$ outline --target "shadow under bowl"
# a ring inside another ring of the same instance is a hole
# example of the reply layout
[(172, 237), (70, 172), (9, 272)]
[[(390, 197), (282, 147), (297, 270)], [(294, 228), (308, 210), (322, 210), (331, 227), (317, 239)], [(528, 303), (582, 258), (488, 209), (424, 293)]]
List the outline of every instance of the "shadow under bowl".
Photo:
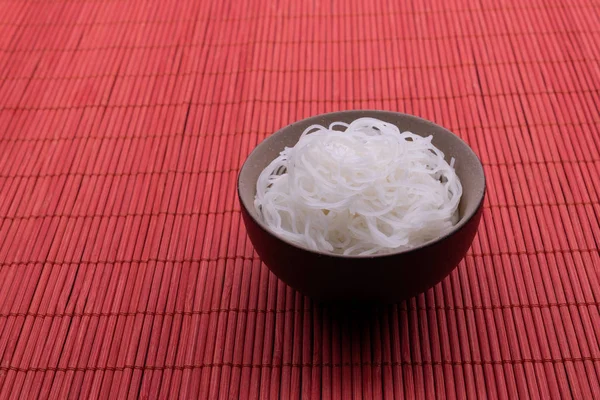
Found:
[[(318, 301), (333, 302), (356, 302), (397, 303), (425, 291), (444, 279), (462, 260), (472, 243), (480, 221), (486, 185), (483, 167), (477, 156), (469, 146), (457, 136), (446, 129), (431, 122), (414, 116), (395, 112), (370, 110), (353, 110), (329, 113), (308, 118), (294, 123), (281, 129), (261, 142), (251, 153), (241, 169), (238, 179), (238, 192), (243, 219), (250, 239), (259, 257), (276, 276), (288, 285)], [(293, 147), (304, 130), (311, 125), (318, 124), (326, 126), (335, 121), (351, 122), (361, 117), (372, 117), (394, 124), (402, 131), (409, 131), (422, 136), (433, 135), (433, 144), (443, 151), (448, 162), (453, 156), (456, 160), (455, 169), (463, 187), (463, 193), (459, 206), (459, 221), (447, 234), (418, 247), (412, 249), (390, 254), (370, 256), (343, 256), (319, 252), (300, 247), (277, 236), (269, 230), (254, 206), (257, 179), (266, 166), (286, 147)]]

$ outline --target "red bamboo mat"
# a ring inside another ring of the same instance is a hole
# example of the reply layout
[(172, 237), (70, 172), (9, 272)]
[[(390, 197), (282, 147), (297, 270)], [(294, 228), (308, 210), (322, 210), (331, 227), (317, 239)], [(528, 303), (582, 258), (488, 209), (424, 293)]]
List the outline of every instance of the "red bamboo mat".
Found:
[[(17, 398), (365, 398), (600, 398), (600, 189), (597, 183), (600, 170), (600, 1), (482, 0), (243, 1), (137, 0), (0, 0), (0, 398)], [(322, 112), (360, 108), (397, 110), (426, 117), (455, 131), (477, 151), (485, 166), (489, 186), (482, 225), (468, 256), (448, 278), (426, 293), (402, 304), (351, 316), (317, 306), (278, 281), (256, 258), (241, 222), (234, 184), (241, 162), (258, 142), (287, 123)]]

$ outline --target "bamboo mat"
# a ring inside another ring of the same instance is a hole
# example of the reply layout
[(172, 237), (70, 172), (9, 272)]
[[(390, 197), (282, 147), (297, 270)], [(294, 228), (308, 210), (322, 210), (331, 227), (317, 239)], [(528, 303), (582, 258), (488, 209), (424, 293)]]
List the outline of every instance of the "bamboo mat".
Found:
[[(600, 398), (600, 189), (597, 183), (600, 170), (600, 1), (480, 0), (241, 1), (141, 0), (0, 0), (0, 398), (352, 398), (356, 399), (451, 398)], [(241, 163), (258, 142), (285, 124), (317, 113), (362, 108), (395, 110), (423, 116), (451, 129), (467, 141), (482, 158), (489, 182), (482, 225), (468, 256), (450, 276), (430, 291), (400, 305), (349, 314), (317, 306), (278, 281), (256, 258), (241, 223), (234, 183)]]

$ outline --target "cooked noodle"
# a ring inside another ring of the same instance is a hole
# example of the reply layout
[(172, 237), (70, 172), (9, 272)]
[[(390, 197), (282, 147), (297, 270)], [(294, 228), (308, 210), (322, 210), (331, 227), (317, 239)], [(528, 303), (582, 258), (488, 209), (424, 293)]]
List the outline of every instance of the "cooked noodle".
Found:
[(366, 255), (386, 253), (408, 249), (425, 243), (440, 236), (457, 222), (459, 201), (462, 194), (462, 186), (453, 168), (454, 158), (449, 165), (443, 153), (431, 143), (432, 137), (422, 137), (409, 132), (402, 132), (394, 125), (372, 118), (360, 118), (349, 124), (334, 122), (328, 127), (314, 125), (306, 129), (294, 147), (285, 149), (259, 176), (255, 204), (267, 226), (277, 235), (298, 245), (325, 252), (348, 255)]

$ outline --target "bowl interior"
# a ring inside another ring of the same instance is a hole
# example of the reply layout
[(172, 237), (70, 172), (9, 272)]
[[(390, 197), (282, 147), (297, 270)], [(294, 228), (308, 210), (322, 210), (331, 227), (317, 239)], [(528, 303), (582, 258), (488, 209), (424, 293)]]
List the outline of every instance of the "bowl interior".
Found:
[[(468, 221), (476, 212), (484, 196), (485, 188), (485, 179), (482, 164), (471, 148), (457, 136), (446, 129), (429, 121), (410, 115), (386, 111), (353, 110), (336, 112), (311, 117), (294, 123), (285, 127), (268, 137), (255, 148), (247, 159), (240, 172), (238, 183), (239, 196), (243, 207), (247, 209), (249, 213), (264, 229), (268, 231), (258, 211), (254, 206), (257, 179), (266, 166), (286, 147), (293, 147), (304, 130), (311, 125), (318, 124), (326, 126), (335, 121), (342, 121), (348, 123), (362, 117), (372, 117), (397, 125), (401, 131), (410, 131), (421, 136), (433, 135), (432, 143), (438, 148), (443, 151), (448, 162), (455, 157), (455, 169), (463, 187), (463, 193), (459, 206), (459, 221), (455, 226), (453, 231), (458, 229)], [(416, 248), (425, 246), (430, 243), (426, 243)]]

